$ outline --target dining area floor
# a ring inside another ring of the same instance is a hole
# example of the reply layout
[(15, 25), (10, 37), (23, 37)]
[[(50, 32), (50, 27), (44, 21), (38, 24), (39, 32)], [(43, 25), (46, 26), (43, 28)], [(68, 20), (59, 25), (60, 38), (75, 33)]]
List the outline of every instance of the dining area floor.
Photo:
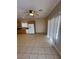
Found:
[(22, 34), (18, 34), (17, 37), (17, 59), (62, 59), (60, 57), (53, 46), (50, 44), (49, 40), (46, 35), (38, 34), (33, 35), (31, 34), (32, 35)]

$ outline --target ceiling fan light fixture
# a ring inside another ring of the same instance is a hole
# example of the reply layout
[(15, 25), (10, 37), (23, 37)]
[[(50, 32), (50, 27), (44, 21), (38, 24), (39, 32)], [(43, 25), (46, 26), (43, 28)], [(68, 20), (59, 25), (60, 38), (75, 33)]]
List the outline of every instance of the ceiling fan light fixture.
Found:
[(28, 15), (32, 16), (35, 14), (31, 13)]

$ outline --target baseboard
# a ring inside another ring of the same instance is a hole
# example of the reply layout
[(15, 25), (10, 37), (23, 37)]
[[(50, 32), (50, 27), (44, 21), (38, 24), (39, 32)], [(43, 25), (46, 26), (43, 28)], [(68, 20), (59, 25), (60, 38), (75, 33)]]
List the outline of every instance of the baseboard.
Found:
[(61, 56), (61, 52), (59, 50), (54, 43), (53, 45), (59, 55)]
[(47, 35), (47, 37), (49, 40), (49, 44), (53, 45), (53, 46), (56, 50), (59, 55), (61, 56), (61, 53), (54, 43), (52, 40), (51, 42), (52, 38)]
[(35, 33), (38, 34), (47, 34), (45, 33)]

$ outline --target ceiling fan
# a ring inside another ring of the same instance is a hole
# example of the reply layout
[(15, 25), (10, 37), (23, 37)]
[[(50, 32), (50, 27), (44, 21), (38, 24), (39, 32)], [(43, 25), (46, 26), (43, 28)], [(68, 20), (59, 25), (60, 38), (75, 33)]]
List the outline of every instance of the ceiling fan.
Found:
[(29, 11), (25, 11), (24, 14), (28, 16), (39, 16), (39, 13), (37, 11), (31, 10), (27, 10)]
[[(25, 9), (23, 18), (26, 16), (34, 17), (35, 16), (39, 16), (39, 13), (37, 11), (31, 10), (26, 11)], [(41, 9), (38, 11), (41, 12), (43, 10)]]

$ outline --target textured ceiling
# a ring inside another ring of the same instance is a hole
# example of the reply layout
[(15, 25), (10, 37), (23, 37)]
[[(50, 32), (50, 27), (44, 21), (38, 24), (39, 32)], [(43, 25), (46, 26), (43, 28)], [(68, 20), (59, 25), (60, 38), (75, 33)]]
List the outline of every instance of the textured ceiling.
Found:
[[(24, 11), (27, 10), (25, 11), (32, 10), (37, 11), (39, 14), (39, 16), (35, 16), (35, 18), (44, 18), (50, 14), (50, 13), (53, 9), (58, 3), (60, 0), (17, 0), (17, 18), (23, 17), (24, 15)], [(32, 18), (28, 16), (27, 16), (24, 18)], [(38, 10), (42, 9), (42, 11), (41, 12)]]

